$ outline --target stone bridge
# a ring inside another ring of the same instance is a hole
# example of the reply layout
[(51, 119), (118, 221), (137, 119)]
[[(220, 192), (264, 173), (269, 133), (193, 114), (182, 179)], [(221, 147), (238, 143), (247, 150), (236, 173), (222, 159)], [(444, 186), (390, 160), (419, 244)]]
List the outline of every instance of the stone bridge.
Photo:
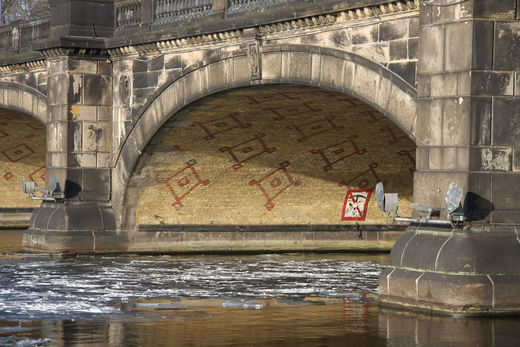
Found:
[[(514, 0), (124, 0), (51, 0), (49, 17), (11, 23), (0, 28), (0, 212), (5, 221), (16, 213), (32, 213), (30, 226), (23, 239), (27, 250), (59, 252), (183, 252), (382, 250), (393, 247), (389, 267), (381, 276), (380, 299), (384, 303), (469, 314), (518, 312), (520, 301), (520, 240), (515, 226), (520, 222), (519, 130), (520, 90), (520, 1)], [(394, 223), (378, 210), (373, 190), (377, 182), (384, 181), (387, 191), (399, 192), (399, 215), (411, 216), (413, 201), (433, 207), (445, 218), (444, 197), (451, 181), (459, 184), (465, 193), (464, 210), (470, 222), (448, 228)], [(65, 197), (57, 202), (32, 201), (19, 189), (21, 174), (42, 188), (54, 174)]]

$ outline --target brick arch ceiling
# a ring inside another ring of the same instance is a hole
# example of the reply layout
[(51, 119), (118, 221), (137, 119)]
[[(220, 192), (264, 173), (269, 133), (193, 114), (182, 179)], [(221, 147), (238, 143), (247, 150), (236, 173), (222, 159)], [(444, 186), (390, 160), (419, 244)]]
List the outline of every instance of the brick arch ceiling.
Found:
[[(281, 84), (246, 87), (218, 93), (191, 104), (165, 123), (146, 148), (132, 179), (137, 202), (135, 220), (138, 225), (171, 224), (245, 224), (257, 225), (268, 224), (343, 224), (341, 213), (348, 190), (372, 191), (378, 181), (383, 181), (393, 191), (400, 191), (400, 210), (408, 208), (412, 195), (415, 145), (395, 124), (368, 105), (348, 95), (319, 88), (296, 85)], [(386, 219), (376, 206), (375, 199), (368, 199), (367, 213), (353, 222), (384, 225)]]

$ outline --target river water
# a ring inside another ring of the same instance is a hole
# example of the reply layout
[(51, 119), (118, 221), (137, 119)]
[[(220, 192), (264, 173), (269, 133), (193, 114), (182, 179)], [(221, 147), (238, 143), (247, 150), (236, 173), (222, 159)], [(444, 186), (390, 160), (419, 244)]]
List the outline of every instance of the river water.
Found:
[(0, 230), (0, 346), (270, 346), (520, 346), (520, 320), (516, 318), (478, 318), (468, 319), (415, 314), (378, 308), (376, 299), (378, 276), (387, 261), (387, 254), (305, 254), (145, 256), (134, 255), (61, 257), (44, 254), (23, 254), (20, 249), (22, 231)]

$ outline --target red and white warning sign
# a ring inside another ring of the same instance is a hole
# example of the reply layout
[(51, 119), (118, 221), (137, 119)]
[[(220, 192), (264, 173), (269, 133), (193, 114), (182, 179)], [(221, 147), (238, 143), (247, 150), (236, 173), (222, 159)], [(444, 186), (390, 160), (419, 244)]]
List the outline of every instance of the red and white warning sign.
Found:
[(342, 220), (349, 221), (354, 221), (365, 220), (368, 208), (368, 203), (371, 195), (371, 191), (365, 190), (348, 190), (345, 200), (342, 213)]

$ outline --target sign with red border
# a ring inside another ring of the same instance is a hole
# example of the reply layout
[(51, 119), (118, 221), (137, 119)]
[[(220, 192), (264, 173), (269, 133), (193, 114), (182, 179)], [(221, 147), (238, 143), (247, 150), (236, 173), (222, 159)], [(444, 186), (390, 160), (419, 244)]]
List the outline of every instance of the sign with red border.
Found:
[(346, 195), (344, 204), (342, 212), (342, 220), (347, 221), (356, 221), (365, 220), (368, 208), (368, 203), (371, 195), (371, 191), (365, 190), (348, 190)]

